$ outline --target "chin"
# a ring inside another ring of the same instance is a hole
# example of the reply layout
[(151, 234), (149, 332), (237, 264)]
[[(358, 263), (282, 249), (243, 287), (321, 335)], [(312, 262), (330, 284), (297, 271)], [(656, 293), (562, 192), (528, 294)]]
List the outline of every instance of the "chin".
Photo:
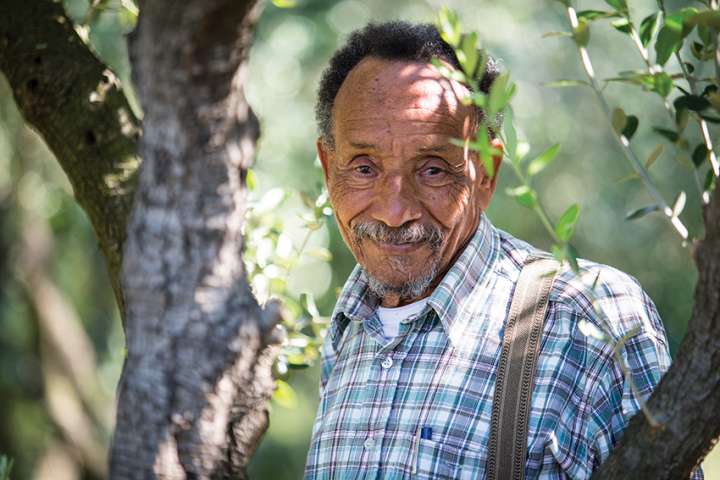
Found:
[(381, 299), (388, 295), (397, 295), (402, 299), (412, 300), (422, 296), (434, 282), (438, 273), (436, 263), (430, 263), (430, 267), (418, 272), (410, 272), (406, 275), (385, 275), (367, 270), (369, 289)]

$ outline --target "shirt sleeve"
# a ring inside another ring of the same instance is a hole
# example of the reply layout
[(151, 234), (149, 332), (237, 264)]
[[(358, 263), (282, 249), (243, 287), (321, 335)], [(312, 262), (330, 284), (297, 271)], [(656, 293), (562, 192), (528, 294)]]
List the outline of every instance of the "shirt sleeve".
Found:
[(595, 468), (606, 459), (621, 436), (629, 421), (636, 413), (653, 415), (651, 411), (641, 412), (645, 402), (670, 366), (671, 360), (666, 335), (661, 319), (653, 302), (634, 278), (612, 268), (595, 290), (594, 309), (597, 316), (595, 320), (608, 337), (606, 341), (611, 348), (606, 350), (610, 357), (599, 363), (602, 368), (597, 374), (590, 396), (590, 445)]

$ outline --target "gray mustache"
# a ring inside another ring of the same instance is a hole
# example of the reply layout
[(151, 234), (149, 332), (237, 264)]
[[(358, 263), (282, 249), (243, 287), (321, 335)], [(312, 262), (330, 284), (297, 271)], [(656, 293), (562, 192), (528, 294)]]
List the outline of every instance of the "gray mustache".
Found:
[(377, 242), (396, 244), (427, 242), (433, 250), (437, 250), (443, 242), (444, 238), (443, 232), (436, 226), (417, 223), (408, 224), (407, 226), (393, 227), (389, 227), (381, 222), (356, 223), (352, 228), (355, 239), (358, 243), (364, 239), (370, 239)]

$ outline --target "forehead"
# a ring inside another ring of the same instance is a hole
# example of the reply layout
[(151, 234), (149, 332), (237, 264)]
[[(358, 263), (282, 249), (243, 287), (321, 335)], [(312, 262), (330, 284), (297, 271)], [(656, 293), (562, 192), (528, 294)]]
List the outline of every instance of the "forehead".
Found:
[(349, 74), (338, 93), (333, 108), (335, 138), (340, 139), (363, 130), (406, 135), (414, 133), (420, 135), (431, 133), (453, 135), (460, 135), (472, 109), (462, 104), (460, 98), (468, 92), (460, 83), (443, 78), (432, 65), (415, 62), (386, 60), (370, 57), (360, 62)]

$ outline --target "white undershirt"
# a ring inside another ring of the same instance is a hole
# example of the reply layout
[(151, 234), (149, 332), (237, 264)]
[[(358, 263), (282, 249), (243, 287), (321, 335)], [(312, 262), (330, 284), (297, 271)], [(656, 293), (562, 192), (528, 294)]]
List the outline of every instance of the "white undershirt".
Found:
[(397, 336), (398, 334), (401, 321), (406, 319), (421, 312), (427, 303), (429, 297), (427, 297), (410, 304), (393, 308), (389, 308), (378, 306), (377, 313), (379, 318), (382, 323), (384, 336), (391, 339)]

